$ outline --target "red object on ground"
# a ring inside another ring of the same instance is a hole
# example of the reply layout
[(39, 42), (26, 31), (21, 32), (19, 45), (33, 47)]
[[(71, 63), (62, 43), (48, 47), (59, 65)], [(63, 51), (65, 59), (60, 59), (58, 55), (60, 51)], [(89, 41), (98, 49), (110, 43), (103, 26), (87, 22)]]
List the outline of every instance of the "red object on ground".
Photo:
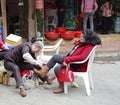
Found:
[(20, 74), (23, 78), (24, 75), (30, 78), (34, 75), (33, 74), (31, 70), (23, 69), (24, 70), (20, 70)]
[(74, 31), (75, 35), (75, 37), (80, 38), (80, 37), (82, 33), (81, 31)]
[(64, 27), (56, 27), (56, 32), (58, 33), (62, 33), (66, 32), (66, 28)]
[(65, 33), (61, 33), (61, 37), (66, 40), (72, 40), (75, 36), (75, 35), (74, 31), (66, 31)]
[(59, 38), (60, 34), (53, 31), (46, 31), (48, 32), (44, 32), (46, 33), (44, 34), (47, 39), (52, 40), (57, 40)]

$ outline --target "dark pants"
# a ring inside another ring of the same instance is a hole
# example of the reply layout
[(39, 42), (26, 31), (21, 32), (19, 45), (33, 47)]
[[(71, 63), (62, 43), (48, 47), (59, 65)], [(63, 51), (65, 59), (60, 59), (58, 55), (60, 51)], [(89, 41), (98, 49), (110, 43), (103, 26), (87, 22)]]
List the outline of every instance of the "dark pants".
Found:
[[(62, 56), (63, 55), (55, 54), (55, 55), (53, 55), (53, 57), (49, 60), (49, 62), (47, 63), (47, 66), (50, 69), (53, 68), (55, 66), (55, 68), (54, 68), (54, 72), (57, 78), (58, 76), (59, 71), (62, 69), (62, 65), (64, 61), (64, 58), (65, 56)], [(73, 65), (70, 65), (72, 69), (73, 68), (74, 70), (76, 72), (80, 65), (74, 64)], [(57, 65), (56, 64), (57, 64)], [(56, 66), (55, 65), (56, 65)]]
[(89, 19), (90, 29), (90, 30), (94, 31), (94, 27), (93, 20), (94, 13), (92, 12), (86, 12), (84, 13), (83, 24), (83, 31), (85, 32), (87, 28), (88, 19)]
[[(49, 62), (47, 63), (47, 66), (50, 69), (53, 68), (55, 65), (54, 72), (55, 72), (55, 74), (57, 77), (58, 73), (61, 70), (61, 66), (62, 66), (64, 60), (64, 56), (61, 55), (58, 55), (58, 54), (53, 55), (53, 57), (50, 59)], [(57, 66), (55, 66), (57, 64)], [(58, 64), (59, 64), (59, 65)]]
[(0, 51), (0, 60), (3, 60), (5, 55), (11, 50), (3, 50), (5, 51)]
[(62, 67), (62, 65), (58, 65), (54, 68), (54, 72), (56, 76), (57, 78), (58, 76), (58, 74)]
[(110, 29), (111, 23), (110, 25), (111, 21), (111, 17), (104, 17), (103, 15), (102, 19), (102, 23), (103, 31), (104, 33), (108, 33), (108, 32)]
[(58, 20), (58, 27), (63, 27), (64, 19), (65, 15), (65, 11), (62, 11), (62, 12), (58, 10), (57, 12)]
[[(8, 62), (5, 58), (4, 63), (5, 70), (6, 69), (10, 71), (13, 71), (13, 75), (14, 74), (17, 85), (18, 87), (19, 85), (19, 87), (24, 85), (20, 74), (20, 70), (25, 69), (32, 70), (36, 67), (34, 65), (27, 63), (17, 65), (16, 63), (9, 61)], [(46, 75), (45, 77), (41, 79), (41, 80), (45, 81), (48, 77)]]

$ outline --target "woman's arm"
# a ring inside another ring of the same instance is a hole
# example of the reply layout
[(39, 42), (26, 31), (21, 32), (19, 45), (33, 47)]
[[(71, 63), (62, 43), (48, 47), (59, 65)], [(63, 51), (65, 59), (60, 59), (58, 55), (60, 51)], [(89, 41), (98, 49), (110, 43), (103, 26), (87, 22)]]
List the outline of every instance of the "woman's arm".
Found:
[(93, 13), (94, 12), (95, 13), (96, 12), (98, 8), (98, 4), (97, 4), (96, 0), (95, 0), (94, 7)]
[(84, 7), (84, 3), (83, 0), (82, 0), (81, 7), (81, 12), (83, 13), (84, 12), (83, 8), (84, 8), (83, 5)]
[[(81, 61), (85, 60), (91, 51), (93, 47), (94, 46), (88, 45), (90, 46), (83, 46), (78, 48), (71, 56), (65, 57), (64, 61), (65, 61), (66, 64), (69, 64), (71, 62)], [(83, 47), (84, 47), (84, 48), (83, 49)]]

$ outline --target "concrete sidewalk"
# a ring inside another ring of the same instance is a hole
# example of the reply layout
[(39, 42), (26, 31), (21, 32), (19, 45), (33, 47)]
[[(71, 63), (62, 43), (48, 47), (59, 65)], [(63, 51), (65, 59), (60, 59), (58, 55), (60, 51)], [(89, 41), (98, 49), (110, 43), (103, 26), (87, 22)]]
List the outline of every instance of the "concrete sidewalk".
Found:
[[(86, 96), (86, 93), (82, 78), (77, 78), (76, 81), (78, 82), (79, 86), (78, 88), (69, 87), (69, 90), (68, 95), (63, 94), (65, 93), (58, 94), (54, 94), (53, 91), (58, 85), (57, 80), (54, 81), (52, 85), (50, 85), (44, 84), (37, 88), (28, 90), (27, 92), (27, 96), (25, 97), (21, 97), (19, 94), (19, 90), (14, 87), (16, 86), (6, 86), (2, 84), (0, 84), (0, 105), (119, 105), (120, 103), (120, 98), (119, 100), (120, 94), (120, 83), (119, 85), (120, 79), (120, 69), (119, 71), (120, 66), (120, 62), (118, 61), (94, 61), (93, 68), (92, 73), (93, 71), (93, 75), (94, 89), (91, 91), (92, 95), (90, 96)], [(51, 72), (52, 74), (52, 71)]]
[[(79, 86), (78, 88), (69, 87), (69, 90), (68, 95), (63, 94), (65, 93), (58, 94), (54, 94), (53, 91), (58, 85), (57, 80), (54, 81), (52, 85), (44, 84), (45, 85), (40, 85), (40, 87), (33, 89), (28, 90), (27, 93), (27, 97), (24, 97), (24, 98), (19, 95), (19, 90), (14, 87), (16, 86), (8, 86), (1, 84), (0, 85), (0, 105), (119, 105), (120, 103), (120, 98), (119, 100), (120, 94), (120, 83), (119, 85), (120, 79), (120, 40), (120, 36), (118, 35), (111, 36), (109, 39), (110, 36), (104, 35), (106, 36), (99, 36), (101, 37), (103, 42), (102, 46), (98, 47), (96, 53), (96, 57), (94, 58), (102, 58), (101, 60), (97, 59), (94, 59), (93, 68), (92, 73), (93, 71), (93, 75), (94, 89), (91, 91), (92, 95), (90, 96), (86, 96), (85, 85), (84, 87), (83, 81), (81, 78), (77, 78), (76, 81), (78, 82)], [(64, 41), (61, 46), (60, 49), (60, 54), (67, 54), (73, 46), (73, 41)], [(110, 60), (108, 59), (105, 60), (106, 57), (111, 58)], [(53, 74), (53, 71), (50, 71), (50, 74)], [(115, 58), (117, 58), (116, 60), (112, 60)]]

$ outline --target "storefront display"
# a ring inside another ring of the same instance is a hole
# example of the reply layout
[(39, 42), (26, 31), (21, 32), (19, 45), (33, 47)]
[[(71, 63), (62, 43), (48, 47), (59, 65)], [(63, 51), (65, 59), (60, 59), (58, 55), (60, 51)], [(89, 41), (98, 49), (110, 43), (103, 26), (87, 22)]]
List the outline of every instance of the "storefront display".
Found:
[(114, 29), (115, 33), (120, 33), (120, 17), (116, 17), (116, 19), (114, 23)]
[(115, 13), (116, 13), (117, 16), (120, 16), (120, 0), (114, 0), (114, 8), (113, 8)]
[[(65, 5), (66, 11), (65, 15), (64, 28), (65, 26), (67, 30), (81, 30), (82, 28), (82, 19), (80, 19), (81, 7), (81, 0), (65, 0)], [(96, 0), (98, 4), (98, 9), (94, 16), (94, 23), (95, 31), (98, 31), (102, 29), (102, 24), (101, 26), (102, 22), (101, 24), (102, 18), (101, 19), (102, 15), (102, 11), (100, 9), (101, 5), (107, 0)], [(120, 0), (111, 0), (113, 8), (112, 13), (111, 24), (111, 28), (110, 26), (111, 31), (114, 31), (115, 27), (115, 24), (116, 18), (120, 16)], [(56, 8), (55, 4), (55, 0), (46, 0), (46, 3), (51, 5), (52, 6), (47, 6), (46, 4), (46, 10), (47, 8), (51, 9), (50, 8), (54, 9)], [(78, 23), (79, 21), (79, 25)]]

